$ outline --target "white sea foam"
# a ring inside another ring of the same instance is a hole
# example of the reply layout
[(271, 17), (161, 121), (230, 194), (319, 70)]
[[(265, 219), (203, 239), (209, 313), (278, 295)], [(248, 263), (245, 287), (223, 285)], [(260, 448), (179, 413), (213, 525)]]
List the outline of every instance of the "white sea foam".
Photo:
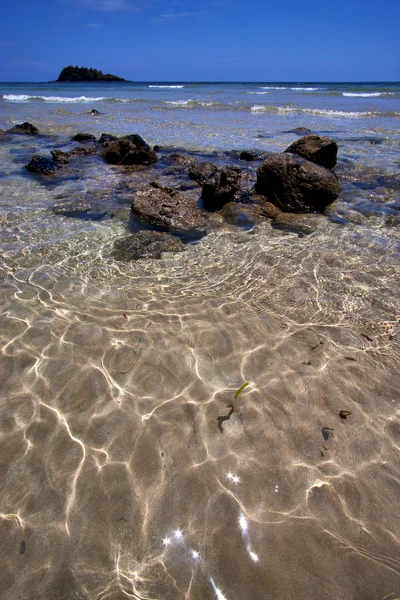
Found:
[(20, 94), (6, 94), (2, 96), (4, 100), (12, 102), (24, 102), (35, 101), (35, 100), (54, 103), (76, 103), (95, 102), (105, 100), (107, 99), (103, 97), (88, 97), (84, 96), (74, 97), (44, 96), (35, 96)]
[(285, 106), (281, 106), (283, 107), (268, 105), (253, 105), (250, 110), (255, 113), (268, 112), (296, 113), (311, 114), (319, 116), (353, 118), (373, 116), (375, 113), (366, 111), (362, 112), (356, 112), (325, 109), (315, 109)]
[(190, 98), (189, 100), (185, 100), (169, 101), (165, 101), (165, 104), (180, 106), (186, 106), (193, 102), (192, 101)]
[(150, 85), (147, 87), (152, 88), (164, 88), (175, 89), (179, 89), (184, 88), (184, 85)]
[(362, 92), (357, 93), (343, 92), (343, 94), (342, 95), (346, 97), (378, 97), (383, 95), (383, 94), (379, 92), (369, 93), (365, 92), (360, 93)]
[(320, 88), (310, 87), (298, 87), (278, 86), (263, 86), (262, 89), (267, 90), (282, 90), (303, 91), (316, 91)]

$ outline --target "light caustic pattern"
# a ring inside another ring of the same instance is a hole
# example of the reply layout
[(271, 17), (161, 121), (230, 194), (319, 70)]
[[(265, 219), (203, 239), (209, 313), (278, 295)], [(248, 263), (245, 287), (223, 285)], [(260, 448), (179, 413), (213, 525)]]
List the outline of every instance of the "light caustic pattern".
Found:
[[(2, 446), (1, 460), (0, 531), (5, 559), (1, 582), (5, 600), (20, 598), (103, 600), (141, 599), (166, 600), (290, 598), (294, 588), (298, 600), (321, 600), (321, 572), (325, 597), (394, 598), (400, 582), (400, 564), (397, 557), (399, 456), (398, 373), (398, 335), (391, 340), (379, 323), (394, 320), (385, 310), (372, 314), (370, 300), (372, 291), (357, 278), (356, 256), (336, 257), (320, 248), (317, 239), (306, 248), (301, 239), (264, 238), (258, 242), (237, 244), (232, 236), (211, 235), (201, 253), (196, 247), (173, 260), (136, 266), (132, 278), (98, 282), (48, 268), (31, 272), (7, 272), (2, 284), (0, 441)], [(389, 295), (384, 288), (380, 300), (387, 308)], [(345, 421), (339, 417), (340, 409), (353, 413)], [(364, 281), (373, 265), (365, 262)], [(308, 248), (314, 243), (313, 263)], [(235, 398), (245, 381), (250, 384)]]

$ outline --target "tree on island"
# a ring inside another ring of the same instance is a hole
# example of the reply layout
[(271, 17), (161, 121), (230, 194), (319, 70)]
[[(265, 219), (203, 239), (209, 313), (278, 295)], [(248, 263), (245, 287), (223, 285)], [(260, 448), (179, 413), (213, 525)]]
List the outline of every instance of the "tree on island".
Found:
[(126, 80), (117, 76), (110, 74), (104, 74), (100, 71), (96, 69), (83, 67), (74, 66), (70, 65), (62, 69), (62, 70), (56, 82), (90, 82), (103, 81), (126, 81)]

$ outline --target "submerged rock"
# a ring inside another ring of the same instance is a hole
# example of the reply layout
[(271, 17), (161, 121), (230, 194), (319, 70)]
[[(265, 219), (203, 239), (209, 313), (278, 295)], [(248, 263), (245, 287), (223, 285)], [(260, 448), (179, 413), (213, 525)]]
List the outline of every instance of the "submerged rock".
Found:
[(285, 151), (289, 153), (296, 154), (310, 161), (330, 169), (336, 165), (338, 148), (337, 143), (330, 138), (317, 135), (308, 135), (301, 138), (289, 146)]
[(30, 172), (45, 176), (54, 175), (58, 172), (58, 166), (56, 162), (50, 158), (38, 155), (34, 155), (29, 163), (24, 167)]
[(155, 182), (151, 182), (149, 188), (137, 191), (133, 198), (131, 208), (132, 212), (136, 214), (148, 222), (169, 229), (183, 230), (198, 229), (204, 229), (206, 225), (207, 221), (203, 213), (195, 205), (193, 201), (182, 192), (167, 187), (163, 187)]
[(65, 164), (69, 163), (71, 158), (80, 157), (90, 155), (96, 153), (96, 149), (92, 146), (87, 147), (78, 147), (69, 152), (65, 152), (60, 150), (53, 150), (50, 152), (54, 161), (60, 164)]
[(185, 248), (183, 242), (167, 232), (149, 231), (140, 231), (127, 237), (116, 241), (114, 245), (114, 249), (112, 255), (117, 261), (128, 261), (137, 260), (143, 258), (147, 258), (160, 259), (163, 252), (182, 252)]
[(255, 151), (242, 151), (239, 156), (240, 160), (250, 161), (257, 160), (262, 160), (264, 157), (264, 155), (261, 155)]
[(189, 178), (192, 180), (202, 184), (206, 183), (211, 177), (215, 175), (218, 169), (215, 165), (208, 161), (200, 162), (195, 161), (190, 164), (189, 169)]
[(240, 174), (237, 170), (228, 169), (221, 172), (219, 176), (214, 178), (203, 185), (202, 193), (203, 203), (205, 208), (210, 211), (218, 211), (226, 204), (233, 201), (239, 197), (240, 193), (240, 186), (239, 182)]
[(157, 162), (157, 156), (147, 143), (137, 134), (126, 136), (111, 142), (100, 155), (109, 163), (119, 165), (128, 165), (151, 164)]
[(35, 135), (39, 133), (39, 129), (34, 126), (28, 122), (23, 122), (25, 123), (15, 125), (11, 129), (7, 130), (7, 133), (17, 134), (30, 135)]
[(291, 130), (286, 131), (283, 133), (294, 133), (294, 134), (303, 136), (308, 135), (312, 133), (312, 130), (308, 128), (304, 127), (298, 127)]
[(309, 212), (320, 211), (333, 202), (338, 196), (340, 192), (340, 184), (334, 172), (326, 168), (309, 161), (297, 155), (286, 152), (269, 156), (257, 170), (257, 182), (255, 188), (257, 193), (262, 194), (272, 203), (279, 207), (283, 212)]
[(77, 134), (71, 138), (73, 141), (82, 142), (96, 142), (97, 140), (95, 136), (91, 134), (87, 133), (79, 133)]

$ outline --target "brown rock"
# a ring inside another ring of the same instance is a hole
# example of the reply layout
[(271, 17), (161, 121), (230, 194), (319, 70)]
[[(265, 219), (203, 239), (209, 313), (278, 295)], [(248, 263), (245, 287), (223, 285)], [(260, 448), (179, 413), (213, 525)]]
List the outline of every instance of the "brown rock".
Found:
[(308, 212), (321, 211), (338, 197), (340, 190), (340, 184), (334, 172), (294, 154), (288, 152), (269, 156), (257, 170), (256, 192), (263, 195), (272, 203), (279, 207), (283, 212)]
[(109, 163), (119, 165), (128, 165), (151, 164), (157, 161), (157, 156), (153, 150), (150, 147), (139, 135), (134, 134), (132, 135), (126, 136), (110, 143), (100, 155)]
[(164, 227), (168, 229), (186, 230), (191, 229), (204, 229), (206, 225), (207, 221), (203, 213), (195, 205), (193, 201), (182, 192), (169, 188), (161, 186), (153, 181), (147, 189), (139, 190), (134, 196), (132, 201), (131, 210), (145, 220), (152, 224)]
[(303, 137), (296, 141), (287, 148), (285, 152), (296, 154), (310, 161), (325, 167), (328, 168), (332, 168), (336, 165), (338, 148), (337, 143), (330, 138), (312, 134)]

